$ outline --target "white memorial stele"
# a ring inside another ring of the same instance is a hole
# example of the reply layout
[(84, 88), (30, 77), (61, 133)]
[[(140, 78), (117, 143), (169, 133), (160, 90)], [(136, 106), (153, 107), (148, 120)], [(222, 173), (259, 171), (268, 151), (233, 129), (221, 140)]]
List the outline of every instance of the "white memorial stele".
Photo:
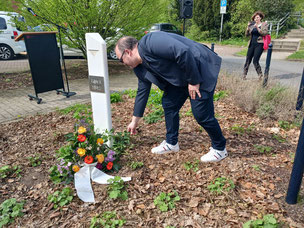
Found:
[[(112, 127), (110, 97), (108, 70), (106, 46), (106, 43), (98, 33), (86, 33), (85, 38), (86, 36), (87, 57), (88, 63), (89, 81), (94, 125), (94, 129), (96, 133), (102, 133), (106, 130), (110, 131)], [(95, 202), (94, 193), (91, 184), (91, 180), (97, 183), (103, 184), (107, 184), (107, 180), (115, 177), (106, 174), (95, 167), (96, 163), (91, 164), (85, 164), (74, 176), (74, 183), (77, 194), (80, 199), (85, 202)], [(122, 177), (122, 180), (126, 181), (130, 181), (132, 177)]]

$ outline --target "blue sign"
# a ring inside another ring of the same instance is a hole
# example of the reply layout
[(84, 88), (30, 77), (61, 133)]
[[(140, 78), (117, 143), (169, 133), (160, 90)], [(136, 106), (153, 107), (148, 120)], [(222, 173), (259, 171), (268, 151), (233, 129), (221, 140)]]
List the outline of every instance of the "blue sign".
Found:
[(221, 7), (226, 7), (227, 3), (227, 0), (221, 0)]

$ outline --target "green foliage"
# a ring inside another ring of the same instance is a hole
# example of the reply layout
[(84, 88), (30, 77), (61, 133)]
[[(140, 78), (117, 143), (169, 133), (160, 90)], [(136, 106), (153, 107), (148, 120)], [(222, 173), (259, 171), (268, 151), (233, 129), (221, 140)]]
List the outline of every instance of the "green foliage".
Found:
[(243, 223), (243, 228), (276, 228), (280, 225), (279, 224), (273, 214), (268, 214), (264, 216), (263, 219), (252, 220), (248, 221), (244, 224)]
[(304, 58), (304, 50), (300, 50), (288, 56), (287, 59), (292, 60), (303, 60)]
[(185, 169), (188, 171), (193, 170), (195, 172), (197, 172), (199, 169), (199, 163), (200, 161), (196, 159), (194, 162), (192, 162), (188, 161), (183, 164)]
[(122, 96), (122, 94), (116, 92), (111, 94), (110, 95), (110, 101), (111, 103), (115, 103), (122, 102), (123, 101)]
[(143, 117), (145, 118), (143, 118), (145, 122), (149, 124), (154, 123), (155, 123), (162, 120), (164, 115), (164, 111), (162, 107), (160, 106), (161, 107), (152, 108), (152, 112), (151, 112), (145, 116)]
[(70, 106), (64, 109), (59, 110), (58, 109), (59, 113), (63, 114), (67, 115), (65, 114), (73, 113), (73, 118), (78, 119), (82, 119), (86, 118), (91, 121), (92, 121), (92, 117), (91, 105), (87, 104), (76, 104), (71, 106)]
[(14, 198), (12, 198), (4, 201), (0, 206), (0, 228), (13, 222), (14, 222), (15, 218), (23, 216), (23, 213), (22, 213), (24, 202), (16, 202), (18, 201)]
[(144, 166), (144, 163), (142, 162), (132, 161), (129, 165), (133, 171), (134, 170), (135, 170)]
[(279, 135), (275, 134), (274, 134), (271, 136), (279, 142), (279, 143), (283, 143), (287, 141), (286, 138), (283, 137)]
[(33, 156), (28, 157), (29, 163), (29, 165), (33, 167), (37, 167), (37, 166), (41, 165), (42, 160), (40, 156), (38, 155), (35, 156), (31, 157)]
[(122, 155), (120, 154), (125, 153), (126, 149), (130, 147), (131, 141), (130, 137), (130, 133), (126, 131), (122, 132), (114, 132), (113, 128), (109, 133), (109, 131), (105, 131), (105, 135), (104, 133), (103, 138), (104, 139), (106, 143), (108, 140), (112, 140), (113, 144), (111, 148), (111, 149), (115, 151), (117, 155)]
[(193, 116), (192, 109), (190, 109), (183, 114), (186, 116)]
[(257, 171), (260, 171), (260, 169), (259, 165), (252, 165), (252, 168)]
[(207, 187), (210, 192), (213, 192), (220, 195), (221, 194), (224, 192), (228, 192), (233, 189), (235, 188), (235, 186), (232, 180), (228, 179), (225, 177), (218, 177), (210, 183)]
[(71, 188), (67, 187), (65, 189), (64, 187), (62, 191), (56, 191), (52, 194), (48, 196), (48, 200), (55, 205), (52, 207), (55, 209), (59, 207), (63, 207), (65, 205), (69, 204), (73, 199), (73, 192)]
[(254, 145), (255, 148), (258, 152), (263, 153), (270, 153), (272, 151), (272, 147), (268, 146), (260, 145), (255, 144), (257, 145)]
[(103, 215), (98, 215), (92, 218), (91, 221), (90, 228), (99, 228), (97, 227), (111, 228), (122, 227), (126, 221), (123, 219), (121, 219), (117, 216), (115, 211), (111, 212), (112, 211), (107, 211), (102, 214)]
[[(79, 49), (86, 57), (85, 33), (99, 33), (103, 39), (107, 41), (108, 49), (113, 48), (114, 43), (123, 35), (131, 35), (140, 38), (144, 35), (144, 31), (153, 23), (159, 22), (159, 18), (167, 13), (167, 1), (157, 0), (153, 1), (145, 0), (140, 1), (134, 0), (130, 0), (126, 1), (122, 0), (109, 1), (97, 0), (76, 0), (39, 0), (35, 1), (21, 0), (14, 1), (31, 8), (35, 11), (38, 10), (40, 15), (55, 23), (68, 28), (67, 32), (63, 33), (63, 42), (69, 46)], [(18, 10), (26, 18), (26, 24), (22, 26), (24, 30), (29, 26), (33, 27), (38, 25), (45, 24), (45, 21), (39, 17), (34, 17), (26, 11), (26, 7), (19, 7)], [(55, 29), (50, 27), (50, 30)]]
[(20, 177), (21, 175), (20, 176), (21, 168), (20, 170), (19, 166), (13, 166), (5, 165), (0, 168), (0, 178), (3, 179), (9, 177)]
[(237, 124), (236, 124), (232, 126), (231, 129), (235, 134), (239, 135), (243, 135), (245, 133), (249, 133), (254, 129), (254, 125), (249, 125), (248, 127), (244, 127), (240, 126)]
[(247, 54), (248, 48), (245, 48), (240, 51), (236, 53), (234, 53), (238, 56), (247, 56)]
[(154, 201), (154, 205), (158, 207), (160, 211), (165, 212), (174, 208), (175, 208), (175, 202), (180, 201), (180, 198), (177, 192), (175, 190), (172, 192), (166, 193), (162, 192), (158, 195)]
[(216, 101), (217, 101), (224, 98), (228, 96), (228, 92), (224, 90), (220, 91), (216, 91), (218, 92), (214, 93), (213, 100)]
[(293, 128), (293, 124), (287, 121), (281, 120), (279, 120), (278, 123), (280, 128), (284, 129), (285, 130), (289, 130)]
[(137, 90), (129, 89), (127, 90), (126, 91), (125, 89), (124, 94), (128, 95), (129, 98), (135, 98), (137, 94)]
[(52, 166), (49, 170), (49, 175), (51, 180), (56, 184), (68, 184), (72, 182), (73, 182), (72, 165), (72, 163), (70, 162), (64, 161), (62, 158), (59, 163), (59, 164)]
[(153, 89), (153, 87), (150, 91), (149, 98), (147, 104), (147, 105), (157, 107), (161, 105), (162, 103), (162, 101), (163, 91), (162, 91), (159, 89)]
[(108, 192), (109, 196), (111, 199), (115, 199), (119, 198), (123, 200), (127, 200), (128, 198), (128, 194), (126, 190), (125, 189), (125, 184), (123, 180), (122, 180), (120, 176), (115, 176), (115, 177), (108, 180), (109, 185), (108, 186)]

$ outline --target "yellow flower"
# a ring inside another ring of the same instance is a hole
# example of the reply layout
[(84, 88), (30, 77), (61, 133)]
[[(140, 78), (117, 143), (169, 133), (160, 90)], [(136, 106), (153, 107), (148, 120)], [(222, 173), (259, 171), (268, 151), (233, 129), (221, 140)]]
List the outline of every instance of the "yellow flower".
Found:
[(78, 172), (80, 169), (80, 167), (76, 165), (75, 164), (72, 168), (72, 169), (74, 172)]
[(97, 144), (102, 145), (104, 142), (105, 141), (101, 138), (98, 138), (97, 140)]
[(78, 148), (77, 152), (80, 157), (84, 156), (86, 152), (86, 150), (82, 148)]
[(86, 132), (86, 128), (81, 126), (78, 128), (78, 133), (80, 134), (84, 134)]
[(103, 154), (100, 154), (96, 155), (96, 157), (99, 163), (102, 163), (104, 160), (104, 155)]

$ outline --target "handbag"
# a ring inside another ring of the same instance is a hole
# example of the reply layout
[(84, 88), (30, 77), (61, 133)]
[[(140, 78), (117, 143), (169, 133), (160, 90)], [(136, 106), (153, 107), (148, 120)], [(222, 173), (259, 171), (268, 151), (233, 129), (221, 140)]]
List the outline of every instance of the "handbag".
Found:
[(266, 36), (263, 36), (263, 40), (264, 46), (263, 44), (263, 49), (266, 50), (268, 49), (269, 45), (271, 42), (271, 37), (268, 33)]

